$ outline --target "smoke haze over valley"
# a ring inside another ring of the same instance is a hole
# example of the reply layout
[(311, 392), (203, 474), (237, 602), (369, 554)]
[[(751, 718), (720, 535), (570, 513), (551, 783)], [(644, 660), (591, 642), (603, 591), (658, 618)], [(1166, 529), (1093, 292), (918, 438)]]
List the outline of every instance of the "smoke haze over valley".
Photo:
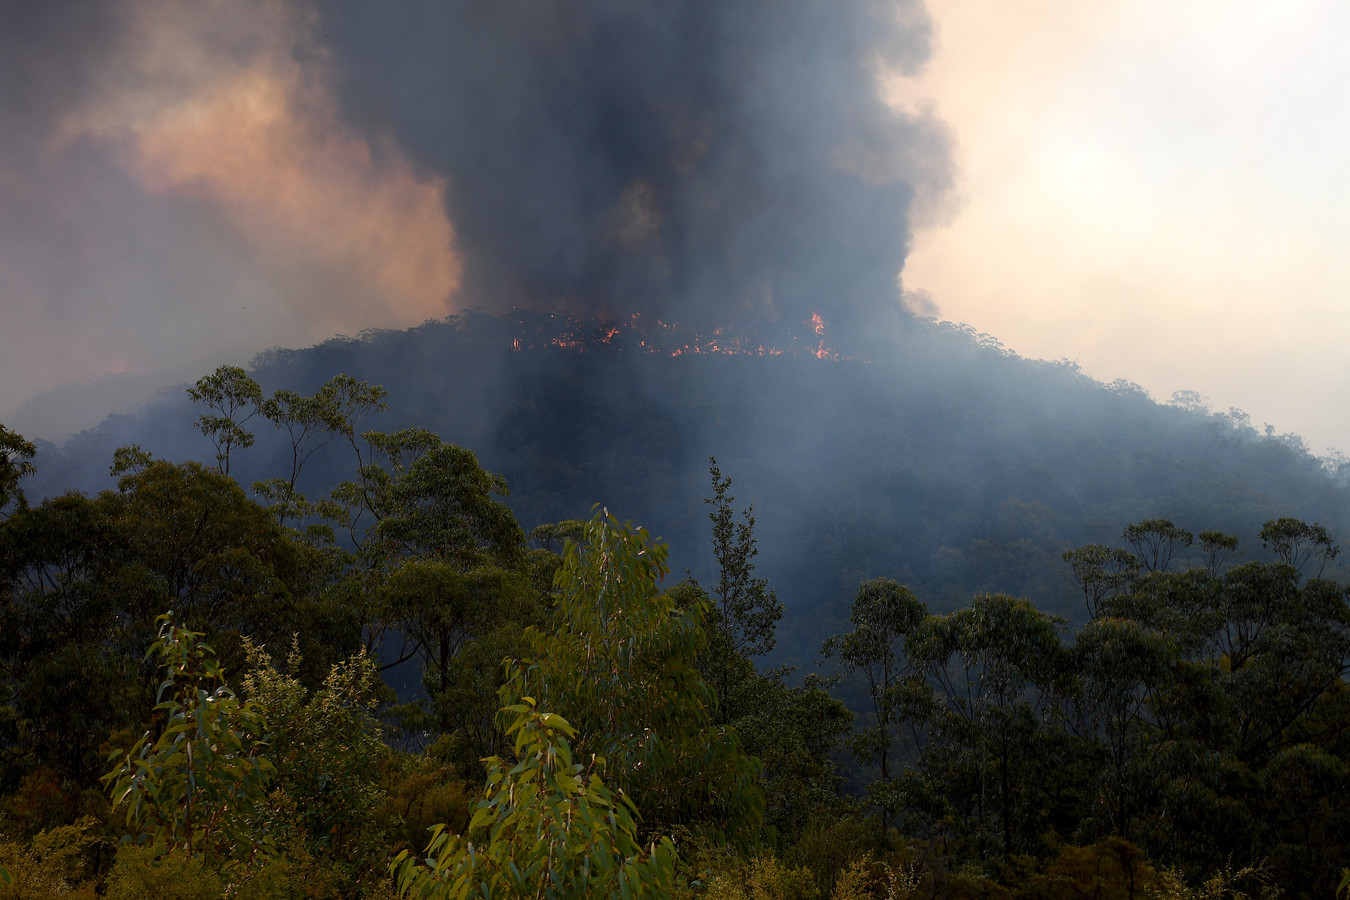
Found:
[(413, 325), (467, 308), (570, 311), (624, 318), (636, 313), (704, 328), (777, 327), (780, 342), (806, 335), (817, 312), (835, 334), (882, 356), (914, 313), (970, 322), (1025, 355), (1075, 359), (1095, 378), (1134, 380), (1162, 399), (1184, 389), (1306, 437), (1316, 450), (1350, 444), (1324, 405), (1346, 402), (1344, 267), (1326, 254), (1346, 225), (1331, 206), (1345, 134), (1330, 86), (1339, 83), (1336, 6), (1308, 0), (1276, 12), (1237, 9), (1217, 27), (1198, 3), (1175, 4), (1161, 20), (1126, 0), (1080, 9), (1048, 2), (1037, 16), (1009, 18), (974, 0), (921, 3), (562, 3), (520, 9), (469, 4), (409, 4), (377, 13), (363, 4), (285, 0), (147, 5), (107, 0), (79, 8), (12, 3), (2, 41), (0, 123), (8, 137), (0, 151), (0, 409), (21, 431), (56, 438), (224, 362), (243, 362), (270, 346), (308, 346), (333, 335)]

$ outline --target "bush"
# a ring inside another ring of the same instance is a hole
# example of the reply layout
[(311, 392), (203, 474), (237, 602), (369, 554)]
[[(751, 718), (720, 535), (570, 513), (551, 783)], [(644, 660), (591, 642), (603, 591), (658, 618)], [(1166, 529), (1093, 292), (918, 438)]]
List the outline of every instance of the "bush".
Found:
[(88, 880), (92, 847), (100, 840), (91, 833), (97, 823), (91, 817), (74, 824), (43, 831), (27, 844), (0, 839), (0, 893), (0, 900), (43, 900), (59, 898), (66, 900), (95, 900), (93, 880)]

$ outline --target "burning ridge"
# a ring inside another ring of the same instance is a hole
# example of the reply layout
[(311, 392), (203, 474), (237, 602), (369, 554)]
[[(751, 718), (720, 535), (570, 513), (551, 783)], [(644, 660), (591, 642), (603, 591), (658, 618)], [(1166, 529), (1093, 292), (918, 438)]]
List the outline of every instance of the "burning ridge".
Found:
[(802, 326), (801, 331), (783, 329), (779, 323), (738, 324), (735, 328), (720, 326), (707, 333), (693, 326), (635, 313), (624, 319), (605, 316), (589, 317), (573, 313), (553, 314), (514, 309), (504, 319), (512, 324), (511, 346), (516, 351), (555, 348), (577, 352), (626, 353), (678, 356), (706, 354), (813, 357), (824, 360), (869, 362), (861, 356), (844, 354), (826, 342), (827, 324), (817, 311)]

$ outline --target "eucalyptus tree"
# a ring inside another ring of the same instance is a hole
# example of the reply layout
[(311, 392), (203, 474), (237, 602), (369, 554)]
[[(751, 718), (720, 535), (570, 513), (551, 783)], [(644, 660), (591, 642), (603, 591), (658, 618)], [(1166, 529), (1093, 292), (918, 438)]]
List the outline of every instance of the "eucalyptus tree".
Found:
[(363, 462), (357, 435), (364, 418), (387, 408), (385, 389), (343, 373), (328, 380), (311, 396), (282, 388), (260, 404), (261, 414), (287, 436), (290, 447), (290, 474), (253, 483), (253, 490), (270, 503), (282, 521), (292, 517), (298, 522), (318, 511), (296, 487), (304, 467), (317, 453), (338, 437), (344, 437), (356, 452), (358, 466)]
[(915, 759), (925, 744), (925, 728), (933, 712), (932, 697), (918, 661), (909, 652), (916, 633), (928, 617), (928, 609), (908, 588), (891, 579), (881, 578), (861, 583), (851, 609), (852, 632), (828, 638), (821, 647), (824, 658), (838, 658), (846, 675), (863, 683), (871, 708), (871, 723), (856, 734), (853, 741), (854, 756), (865, 765), (878, 767), (880, 780), (869, 789), (879, 810), (883, 834), (901, 802), (893, 783), (897, 743), (904, 749), (904, 758)]
[[(1101, 741), (1104, 765), (1092, 785), (1095, 811), (1079, 826), (1084, 838), (1116, 833), (1140, 842), (1152, 856), (1199, 871), (1212, 870), (1229, 858), (1249, 858), (1279, 847), (1281, 880), (1295, 893), (1334, 883), (1334, 868), (1313, 863), (1314, 846), (1338, 845), (1350, 837), (1350, 820), (1338, 806), (1300, 800), (1345, 783), (1344, 717), (1350, 704), (1344, 678), (1350, 670), (1350, 608), (1345, 587), (1318, 576), (1339, 552), (1327, 529), (1285, 517), (1266, 523), (1260, 537), (1276, 560), (1227, 563), (1237, 549), (1236, 538), (1213, 530), (1200, 533), (1201, 564), (1175, 572), (1164, 567), (1169, 538), (1176, 549), (1183, 541), (1158, 521), (1130, 527), (1125, 535), (1152, 535), (1158, 549), (1131, 579), (1101, 600), (1096, 617), (1079, 632), (1074, 649), (1077, 689), (1073, 698), (1080, 722)], [(1279, 799), (1300, 803), (1305, 812), (1295, 818), (1284, 813)]]
[(1143, 812), (1152, 752), (1156, 752), (1162, 725), (1158, 719), (1163, 693), (1169, 689), (1175, 668), (1181, 664), (1181, 649), (1170, 635), (1129, 619), (1102, 616), (1088, 623), (1077, 633), (1072, 653), (1078, 682), (1074, 698), (1078, 715), (1087, 735), (1099, 739), (1104, 751), (1092, 788), (1097, 798), (1087, 821), (1079, 826), (1088, 837), (1115, 835), (1127, 838), (1135, 837), (1134, 818)]
[(1037, 610), (1028, 600), (1004, 594), (978, 595), (967, 608), (926, 618), (911, 639), (911, 652), (935, 689), (937, 700), (930, 722), (930, 740), (922, 763), (926, 775), (935, 781), (982, 857), (997, 847), (1003, 855), (1030, 850), (1039, 831), (1038, 817), (1044, 809), (1045, 759), (1039, 747), (1044, 714), (1054, 707), (1057, 695), (1064, 690), (1069, 672), (1069, 659), (1061, 638), (1063, 619)]
[(1141, 567), (1138, 558), (1124, 549), (1107, 547), (1103, 544), (1095, 543), (1064, 552), (1062, 559), (1071, 566), (1072, 579), (1083, 593), (1085, 605), (1089, 618), (1096, 618), (1104, 602), (1127, 587), (1136, 578)]
[(367, 620), (368, 638), (397, 635), (404, 647), (385, 659), (386, 666), (415, 655), (423, 666), (422, 680), (428, 694), (423, 720), (442, 733), (456, 732), (468, 740), (466, 760), (477, 760), (493, 752), (500, 737), (492, 724), (501, 680), (500, 659), (521, 653), (524, 627), (540, 621), (544, 601), (534, 582), (524, 532), (504, 501), (508, 489), (504, 478), (484, 470), (473, 453), (423, 431), (392, 435), (366, 434), (370, 446), (386, 448), (388, 469), (375, 462), (362, 467), (362, 481), (345, 485), (337, 492), (356, 501), (356, 510), (369, 512), (369, 526), (360, 536), (356, 556), (365, 563), (352, 573), (357, 591), (363, 583), (375, 585), (370, 595), (376, 603)]
[(584, 755), (597, 754), (608, 759), (608, 782), (628, 793), (644, 813), (643, 833), (654, 833), (681, 823), (718, 839), (754, 841), (762, 824), (764, 803), (757, 761), (743, 753), (735, 731), (713, 722), (714, 694), (695, 664), (707, 641), (707, 601), (657, 589), (668, 571), (666, 546), (653, 541), (645, 529), (621, 523), (601, 508), (586, 526), (582, 542), (568, 542), (555, 582), (556, 604), (551, 624), (527, 629), (528, 655), (520, 661), (515, 691), (564, 716), (579, 732), (575, 750)]
[(213, 442), (221, 473), (228, 475), (230, 471), (231, 453), (235, 448), (246, 449), (254, 444), (256, 435), (244, 426), (262, 411), (263, 399), (261, 387), (241, 367), (222, 365), (211, 374), (198, 379), (186, 392), (193, 401), (205, 405), (209, 411), (200, 415), (194, 423), (199, 430)]
[[(200, 418), (197, 425), (216, 442), (218, 457), (228, 469), (230, 449), (254, 443), (244, 424), (256, 414), (285, 434), (289, 447), (289, 471), (252, 484), (279, 523), (308, 524), (305, 536), (343, 571), (326, 592), (332, 607), (343, 611), (385, 669), (420, 658), (428, 700), (403, 708), (410, 727), (470, 733), (466, 754), (474, 761), (492, 751), (498, 739), (492, 723), (501, 656), (519, 651), (520, 629), (539, 618), (540, 592), (530, 581), (524, 534), (505, 502), (506, 481), (482, 468), (472, 453), (420, 428), (388, 433), (361, 429), (366, 419), (387, 407), (387, 391), (345, 373), (334, 376), (311, 395), (284, 388), (264, 399), (260, 387), (240, 369), (223, 366), (188, 392), (215, 412)], [(311, 502), (297, 485), (308, 463), (335, 439), (350, 445), (355, 461), (354, 477), (339, 484), (323, 499)]]
[(1339, 549), (1326, 528), (1318, 524), (1310, 525), (1292, 517), (1283, 517), (1265, 523), (1260, 534), (1263, 546), (1272, 551), (1280, 561), (1296, 569), (1301, 575), (1308, 563), (1315, 563), (1317, 567), (1313, 578), (1320, 578), (1324, 572), (1326, 565), (1335, 560), (1339, 553)]
[(1192, 545), (1194, 539), (1192, 533), (1176, 526), (1168, 519), (1151, 519), (1127, 526), (1121, 537), (1133, 547), (1140, 564), (1146, 572), (1167, 571), (1177, 553)]

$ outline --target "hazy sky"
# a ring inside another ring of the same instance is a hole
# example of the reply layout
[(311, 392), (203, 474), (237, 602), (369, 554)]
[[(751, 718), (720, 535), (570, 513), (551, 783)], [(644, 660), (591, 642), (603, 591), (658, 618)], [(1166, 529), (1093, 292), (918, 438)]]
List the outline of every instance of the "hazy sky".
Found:
[[(91, 4), (5, 4), (6, 26), (0, 36), (0, 287), (0, 416), (36, 392), (109, 375), (133, 375), (53, 398), (54, 405), (144, 400), (148, 388), (194, 378), (225, 362), (244, 364), (258, 351), (275, 346), (304, 346), (367, 328), (408, 326), (452, 312), (459, 267), (444, 206), (445, 179), (415, 171), (398, 155), (339, 122), (325, 49), (316, 38), (309, 4), (273, 0), (166, 0), (152, 3), (111, 1)], [(38, 436), (66, 427), (63, 417), (32, 407), (6, 419)]]
[(944, 318), (970, 323), (1024, 356), (1074, 359), (1096, 378), (1136, 381), (1162, 401), (1178, 390), (1197, 390), (1217, 409), (1244, 408), (1257, 424), (1302, 434), (1315, 451), (1350, 448), (1350, 139), (1350, 5), (1338, 0), (1167, 0), (1020, 0), (929, 0), (937, 31), (932, 61), (918, 83), (894, 83), (897, 103), (930, 103), (954, 133), (958, 201), (947, 226), (921, 232), (904, 274), (907, 288), (927, 291)]
[[(1350, 258), (1340, 249), (1350, 237), (1350, 58), (1341, 45), (1350, 28), (1350, 6), (1338, 0), (1200, 2), (1196, 0), (930, 0), (932, 56), (917, 78), (878, 71), (885, 90), (898, 108), (947, 123), (956, 191), (921, 217), (902, 281), (943, 318), (970, 323), (1025, 356), (1076, 360), (1095, 378), (1135, 380), (1164, 401), (1176, 390), (1198, 390), (1218, 409), (1241, 407), (1260, 425), (1303, 434), (1315, 450), (1350, 449), (1350, 355)], [(60, 4), (8, 4), (9, 36), (0, 38), (0, 416), (37, 392), (114, 373), (152, 375), (116, 388), (131, 396), (157, 381), (183, 380), (274, 345), (304, 345), (370, 327), (402, 327), (453, 312), (462, 272), (443, 174), (410, 161), (395, 143), (349, 126), (340, 113), (332, 54), (307, 2), (252, 0), (245, 16), (236, 2), (107, 3), (100, 18)], [(13, 422), (35, 434), (50, 428), (31, 408)]]

